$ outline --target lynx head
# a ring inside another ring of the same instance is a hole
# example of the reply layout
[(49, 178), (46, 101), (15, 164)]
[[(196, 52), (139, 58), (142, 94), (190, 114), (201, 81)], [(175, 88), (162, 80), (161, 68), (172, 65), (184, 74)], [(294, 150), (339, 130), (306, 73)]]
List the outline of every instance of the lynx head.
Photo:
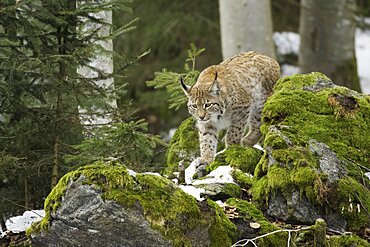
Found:
[[(204, 83), (191, 87), (185, 84), (183, 78), (180, 79), (182, 88), (184, 92), (188, 98), (188, 102), (187, 104), (189, 112), (192, 115), (199, 121), (206, 122), (210, 120), (216, 121), (220, 119), (223, 115), (225, 111), (225, 107), (224, 102), (221, 97), (220, 90), (219, 82), (217, 79), (217, 73), (216, 71), (214, 79), (211, 83)], [(206, 87), (205, 85), (211, 85)]]

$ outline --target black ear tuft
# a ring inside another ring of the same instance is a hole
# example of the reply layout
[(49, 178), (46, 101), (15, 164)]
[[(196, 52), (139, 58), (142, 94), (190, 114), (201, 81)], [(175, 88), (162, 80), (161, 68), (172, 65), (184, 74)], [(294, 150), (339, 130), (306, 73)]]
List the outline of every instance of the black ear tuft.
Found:
[(180, 82), (183, 90), (186, 95), (188, 96), (190, 91), (191, 87), (185, 84), (184, 81), (183, 77), (181, 75), (180, 80)]

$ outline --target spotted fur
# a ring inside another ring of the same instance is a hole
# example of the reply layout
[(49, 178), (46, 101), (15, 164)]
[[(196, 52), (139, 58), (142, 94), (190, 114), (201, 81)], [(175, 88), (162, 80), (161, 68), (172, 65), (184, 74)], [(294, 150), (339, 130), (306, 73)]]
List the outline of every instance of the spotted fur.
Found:
[[(271, 58), (256, 52), (251, 51), (242, 53), (224, 61), (220, 64), (211, 66), (202, 71), (195, 85), (192, 88), (186, 85), (181, 81), (182, 87), (188, 98), (188, 112), (196, 118), (199, 132), (201, 157), (202, 163), (208, 164), (213, 161), (216, 154), (218, 132), (223, 129), (227, 129), (226, 138), (226, 147), (232, 144), (241, 144), (251, 146), (257, 143), (261, 136), (260, 129), (262, 108), (267, 98), (271, 95), (273, 87), (276, 82), (280, 77), (280, 68), (277, 62)], [(243, 136), (246, 127), (248, 127), (248, 133)]]

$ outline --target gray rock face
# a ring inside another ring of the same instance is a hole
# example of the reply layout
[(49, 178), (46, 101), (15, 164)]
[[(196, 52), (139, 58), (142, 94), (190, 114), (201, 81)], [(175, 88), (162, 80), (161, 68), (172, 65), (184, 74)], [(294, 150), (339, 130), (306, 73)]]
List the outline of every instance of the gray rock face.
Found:
[(89, 185), (83, 185), (84, 178), (80, 177), (77, 181), (71, 183), (68, 188), (61, 207), (52, 215), (52, 223), (47, 233), (43, 232), (39, 235), (32, 235), (33, 246), (60, 246), (67, 247), (72, 246), (101, 247), (103, 242), (106, 247), (118, 246), (133, 247), (172, 246), (168, 240), (165, 240), (161, 234), (151, 228), (148, 221), (144, 218), (141, 207), (139, 204), (131, 208), (125, 208), (113, 201), (104, 201), (101, 197), (101, 193), (96, 189)]
[(341, 178), (346, 175), (346, 171), (344, 167), (345, 163), (339, 159), (338, 158), (335, 152), (332, 151), (326, 144), (318, 142), (315, 140), (310, 140), (309, 143), (309, 148), (311, 152), (319, 157), (320, 157), (319, 162), (321, 172), (325, 174), (327, 176), (328, 180), (329, 183), (333, 183)]
[[(274, 194), (269, 196), (267, 211), (268, 215), (291, 223), (304, 224), (313, 224), (317, 218), (324, 218), (330, 227), (344, 232), (347, 222), (343, 217), (343, 216), (335, 212), (328, 207), (324, 208), (309, 201), (305, 195), (301, 193), (297, 190), (293, 188), (289, 193), (283, 193), (279, 190)], [(336, 154), (325, 144), (312, 139), (309, 143), (308, 151), (315, 155), (318, 159), (319, 163), (319, 168), (317, 172), (325, 175), (327, 179), (324, 186), (330, 186), (346, 175), (345, 162), (339, 159)], [(268, 130), (278, 134), (285, 141), (288, 146), (292, 145), (289, 139), (275, 127), (273, 126)], [(272, 151), (270, 147), (266, 147), (268, 154), (268, 166), (278, 163), (270, 154)]]
[(336, 229), (343, 232), (347, 224), (346, 220), (340, 215), (334, 212), (328, 208), (327, 210), (323, 210), (313, 204), (304, 196), (300, 195), (299, 191), (293, 190), (290, 195), (284, 195), (278, 191), (274, 197), (270, 197), (267, 212), (268, 215), (278, 218), (287, 222), (301, 224), (314, 224), (315, 220), (319, 218), (325, 218), (326, 221), (331, 228)]

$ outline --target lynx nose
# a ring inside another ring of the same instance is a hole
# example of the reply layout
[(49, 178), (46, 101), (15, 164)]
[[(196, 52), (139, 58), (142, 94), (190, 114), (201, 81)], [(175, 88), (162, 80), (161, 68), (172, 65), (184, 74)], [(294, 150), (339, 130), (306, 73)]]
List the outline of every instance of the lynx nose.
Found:
[(200, 120), (204, 120), (206, 113), (203, 111), (198, 111), (198, 116)]

